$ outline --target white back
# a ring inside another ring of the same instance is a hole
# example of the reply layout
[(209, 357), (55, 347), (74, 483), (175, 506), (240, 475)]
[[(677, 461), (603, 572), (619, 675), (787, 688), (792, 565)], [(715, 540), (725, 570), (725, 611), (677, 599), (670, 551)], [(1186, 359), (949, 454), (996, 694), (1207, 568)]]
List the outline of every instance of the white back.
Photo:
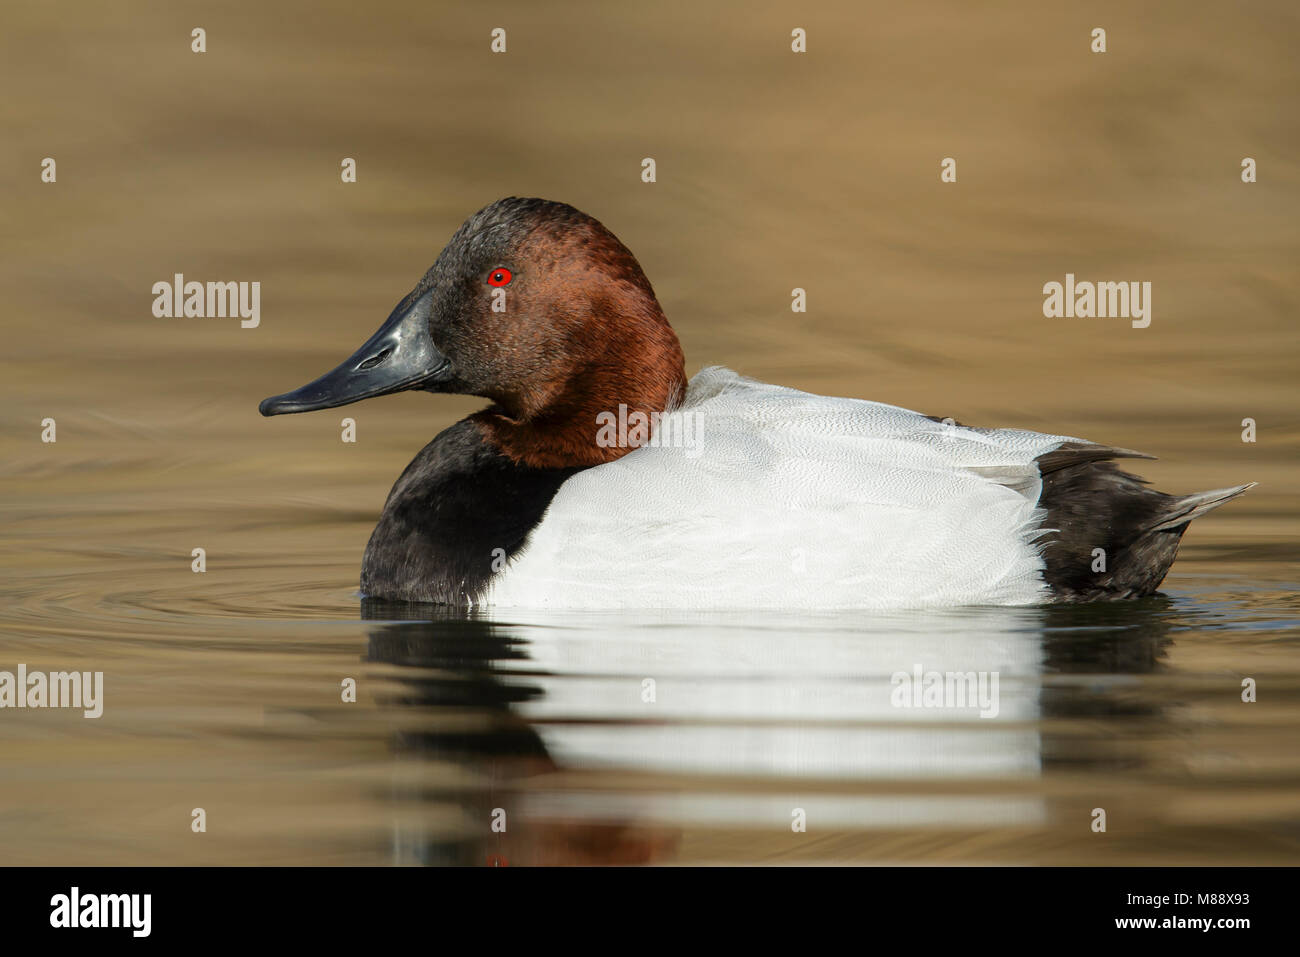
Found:
[(970, 429), (936, 422), (909, 410), (869, 401), (819, 396), (745, 379), (724, 368), (705, 368), (691, 380), (684, 404), (661, 421), (659, 434), (697, 434), (696, 447), (645, 447), (574, 476), (562, 486), (523, 550), (494, 581), (487, 603), (522, 607), (837, 608), (921, 607), (966, 604), (1028, 604), (1047, 598), (1035, 541), (1043, 514), (1035, 505), (1042, 486), (1033, 458), (1076, 438), (1015, 430)]

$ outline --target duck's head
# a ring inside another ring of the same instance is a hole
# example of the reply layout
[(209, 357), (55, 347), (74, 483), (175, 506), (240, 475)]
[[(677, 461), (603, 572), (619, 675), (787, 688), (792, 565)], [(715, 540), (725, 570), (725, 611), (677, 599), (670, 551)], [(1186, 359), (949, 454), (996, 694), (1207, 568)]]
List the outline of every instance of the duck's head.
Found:
[(598, 465), (630, 450), (597, 444), (599, 413), (658, 412), (674, 406), (685, 392), (683, 353), (639, 264), (629, 250), (598, 221), (563, 203), (508, 197), (479, 210), (458, 229), (430, 269), (371, 338), (338, 367), (299, 389), (263, 400), (258, 409), (266, 416), (330, 408), (385, 394), (413, 390), (483, 396), (495, 404), (473, 417), (489, 441), (514, 460), (541, 468)]

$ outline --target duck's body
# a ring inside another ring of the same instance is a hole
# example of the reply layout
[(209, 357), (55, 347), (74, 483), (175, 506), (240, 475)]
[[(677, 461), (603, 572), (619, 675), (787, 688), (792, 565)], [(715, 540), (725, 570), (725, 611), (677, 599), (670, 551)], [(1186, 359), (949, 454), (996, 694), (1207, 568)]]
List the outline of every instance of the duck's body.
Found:
[[(1107, 460), (1141, 455), (1056, 434), (972, 428), (867, 400), (823, 397), (747, 380), (725, 369), (705, 369), (685, 385), (680, 349), (634, 259), (602, 226), (569, 207), (536, 200), (504, 200), (480, 212), (463, 226), (421, 284), (352, 360), (304, 389), (263, 403), (265, 414), (321, 408), (404, 387), (487, 395), (497, 404), (438, 435), (410, 464), (391, 492), (362, 562), (362, 591), (380, 597), (458, 604), (572, 608), (649, 607), (869, 608), (1072, 601), (1150, 595), (1165, 576), (1187, 522), (1244, 491), (1249, 485), (1179, 498), (1152, 491)], [(463, 276), (483, 272), (497, 289), (524, 276), (515, 326), (496, 328), (483, 343)], [(509, 351), (500, 363), (485, 349), (504, 337)], [(372, 382), (375, 367), (398, 384)]]
[[(691, 380), (683, 405), (661, 424), (696, 439), (699, 447), (646, 447), (565, 480), (514, 562), (493, 579), (483, 598), (501, 605), (822, 608), (1031, 603), (1048, 598), (1038, 551), (1038, 476), (1032, 459), (1067, 439), (1016, 431), (982, 432), (945, 425), (901, 408), (866, 401), (819, 396), (741, 378), (727, 369), (705, 369)], [(1026, 484), (1018, 490), (1003, 483), (1013, 478)]]

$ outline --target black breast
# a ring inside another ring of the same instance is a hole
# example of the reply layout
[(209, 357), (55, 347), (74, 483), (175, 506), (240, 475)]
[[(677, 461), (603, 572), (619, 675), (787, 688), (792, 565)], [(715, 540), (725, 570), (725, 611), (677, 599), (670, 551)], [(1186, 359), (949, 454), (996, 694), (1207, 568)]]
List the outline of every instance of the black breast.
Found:
[(440, 433), (409, 464), (390, 492), (380, 519), (369, 540), (362, 565), (361, 591), (369, 597), (463, 605), (478, 602), (492, 578), (526, 542), (562, 483), (580, 469), (539, 469), (516, 463), (487, 443), (474, 423), (466, 419)]

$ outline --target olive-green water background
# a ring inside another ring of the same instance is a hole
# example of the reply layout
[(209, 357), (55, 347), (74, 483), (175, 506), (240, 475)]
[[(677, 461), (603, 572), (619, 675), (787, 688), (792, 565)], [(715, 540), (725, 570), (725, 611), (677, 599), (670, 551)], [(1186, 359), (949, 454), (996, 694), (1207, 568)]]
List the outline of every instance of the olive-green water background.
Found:
[[(1168, 705), (1163, 726), (1071, 724), (1063, 740), (1109, 757), (1063, 777), (1006, 785), (1052, 804), (1037, 823), (840, 825), (813, 840), (745, 808), (771, 781), (625, 768), (542, 773), (559, 792), (714, 795), (709, 813), (680, 810), (600, 843), (572, 834), (591, 823), (574, 804), (519, 837), (522, 860), (851, 861), (1078, 863), (1296, 862), (1300, 650), (1294, 629), (1297, 571), (1297, 322), (1300, 201), (1300, 9), (1291, 3), (532, 3), (152, 2), (55, 4), (9, 0), (0, 12), (0, 309), (1, 667), (105, 670), (106, 715), (94, 722), (68, 712), (0, 711), (0, 863), (375, 863), (395, 860), (387, 835), (405, 829), (452, 834), (482, 826), (460, 803), (410, 797), (470, 789), (464, 765), (394, 759), (391, 740), (412, 719), (386, 705), (396, 669), (368, 663), (355, 583), (362, 549), (391, 483), (420, 445), (482, 401), (411, 393), (313, 415), (260, 419), (256, 403), (333, 368), (379, 325), (469, 213), (504, 195), (561, 199), (601, 219), (637, 255), (683, 343), (690, 372), (710, 363), (808, 391), (881, 400), (974, 424), (1060, 432), (1159, 455), (1140, 470), (1162, 490), (1181, 493), (1254, 481), (1261, 487), (1192, 527), (1169, 585), (1223, 604), (1229, 626), (1258, 613), (1261, 624), (1216, 635), (1188, 626), (1154, 673), (1185, 681), (1130, 691)], [(261, 322), (153, 317), (151, 286), (178, 273), (189, 279), (261, 282)], [(1152, 323), (1043, 317), (1043, 284), (1077, 278), (1152, 283)], [(1057, 803), (1070, 795), (1112, 807), (1112, 833), (1099, 836)], [(827, 794), (899, 793), (899, 783), (806, 785)], [(1236, 701), (1242, 676), (1265, 675), (1257, 705)], [(631, 623), (604, 622), (603, 639), (638, 641)], [(358, 704), (339, 703), (339, 681), (361, 678)], [(208, 810), (209, 833), (191, 832), (192, 808)], [(1107, 52), (1090, 52), (1092, 28), (1107, 29)], [(356, 419), (356, 444), (339, 440), (343, 416)], [(492, 28), (506, 28), (507, 53), (490, 51)], [(1257, 161), (1258, 183), (1241, 182), (1242, 158)], [(940, 182), (943, 158), (957, 160), (957, 183)], [(807, 290), (807, 313), (790, 311), (793, 288)], [(794, 27), (807, 30), (807, 53), (790, 51)], [(642, 158), (656, 159), (657, 182), (641, 182)], [(207, 573), (191, 572), (193, 548), (206, 549)], [(340, 181), (343, 158), (356, 159), (357, 182)], [(41, 442), (44, 418), (57, 420), (57, 443)], [(41, 182), (43, 158), (56, 159), (57, 182)], [(191, 52), (193, 28), (206, 29), (206, 53)], [(973, 787), (937, 778), (935, 793)]]

